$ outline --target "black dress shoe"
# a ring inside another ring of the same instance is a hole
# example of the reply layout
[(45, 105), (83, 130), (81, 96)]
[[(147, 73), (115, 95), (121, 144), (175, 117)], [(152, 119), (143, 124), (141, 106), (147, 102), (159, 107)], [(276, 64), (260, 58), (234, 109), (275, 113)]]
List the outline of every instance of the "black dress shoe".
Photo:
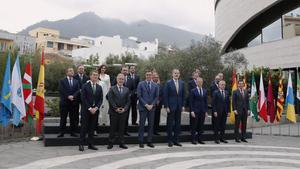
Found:
[(93, 145), (89, 145), (88, 148), (89, 149), (94, 150), (98, 150), (98, 148)]
[(131, 135), (127, 132), (125, 132), (124, 134), (125, 136), (129, 136)]
[(73, 137), (78, 137), (78, 135), (74, 133), (69, 134)]
[(144, 148), (144, 144), (140, 143), (139, 146), (140, 148)]
[(177, 142), (173, 144), (176, 146), (182, 147), (182, 144), (181, 144)]
[(190, 142), (195, 145), (197, 145), (197, 142), (195, 141)]
[(229, 142), (223, 139), (220, 139), (220, 142), (227, 143)]
[(161, 135), (157, 132), (156, 132), (152, 134), (155, 134), (153, 135), (159, 136)]
[(107, 149), (112, 149), (113, 147), (112, 143), (111, 145), (110, 143), (107, 147)]
[(248, 143), (249, 142), (245, 139), (241, 139), (242, 142)]
[(206, 143), (200, 140), (198, 140), (198, 143), (200, 144), (204, 144)]
[(219, 140), (217, 140), (213, 141), (217, 144), (220, 144)]
[(123, 149), (128, 149), (128, 147), (124, 144), (120, 144), (119, 147)]
[(173, 143), (169, 142), (171, 143), (168, 143), (168, 147), (173, 147)]
[(59, 137), (64, 137), (64, 135), (65, 134), (61, 133), (56, 137), (61, 138)]
[(156, 147), (151, 143), (147, 143), (147, 146), (151, 148), (152, 148)]
[(79, 145), (79, 151), (84, 151), (84, 146), (83, 145)]
[(235, 139), (235, 142), (240, 143), (240, 140), (239, 139)]

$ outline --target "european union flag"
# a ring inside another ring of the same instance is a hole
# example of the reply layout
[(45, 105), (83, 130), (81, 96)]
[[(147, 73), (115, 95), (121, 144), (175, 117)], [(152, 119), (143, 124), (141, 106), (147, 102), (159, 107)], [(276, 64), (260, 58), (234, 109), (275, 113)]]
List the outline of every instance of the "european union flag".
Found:
[(2, 86), (0, 104), (1, 104), (0, 115), (0, 121), (5, 128), (7, 126), (12, 115), (11, 95), (11, 81), (10, 56), (10, 51), (7, 58), (7, 59), (3, 82)]

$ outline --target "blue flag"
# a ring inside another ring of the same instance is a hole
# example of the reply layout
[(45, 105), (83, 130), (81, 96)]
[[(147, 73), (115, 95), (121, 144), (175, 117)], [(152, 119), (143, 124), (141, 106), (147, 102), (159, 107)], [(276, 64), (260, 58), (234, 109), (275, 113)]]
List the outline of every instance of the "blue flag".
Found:
[(11, 84), (10, 59), (10, 51), (7, 58), (7, 59), (3, 82), (2, 86), (0, 104), (1, 104), (0, 115), (0, 121), (5, 128), (7, 126), (12, 115), (11, 97)]

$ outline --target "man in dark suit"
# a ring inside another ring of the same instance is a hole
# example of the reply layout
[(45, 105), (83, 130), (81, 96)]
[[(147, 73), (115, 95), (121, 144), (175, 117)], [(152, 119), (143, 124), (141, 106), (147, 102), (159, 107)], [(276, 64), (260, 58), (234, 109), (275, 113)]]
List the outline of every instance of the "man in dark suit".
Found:
[(129, 68), (130, 73), (129, 75), (131, 79), (133, 82), (133, 88), (131, 98), (131, 117), (132, 125), (138, 125), (137, 122), (137, 87), (140, 81), (140, 79), (138, 75), (136, 73), (136, 67), (134, 65), (130, 65)]
[(113, 148), (113, 145), (115, 141), (115, 136), (117, 131), (118, 132), (119, 140), (120, 142), (119, 147), (125, 149), (129, 148), (124, 144), (124, 131), (126, 126), (126, 122), (128, 114), (128, 110), (130, 105), (130, 92), (128, 88), (123, 86), (125, 77), (122, 73), (117, 76), (117, 85), (113, 86), (112, 86), (107, 95), (109, 105), (110, 125), (109, 144), (107, 148), (109, 149)]
[(191, 90), (190, 95), (191, 116), (191, 124), (192, 144), (197, 144), (196, 140), (197, 142), (201, 144), (205, 144), (203, 143), (201, 135), (203, 134), (204, 128), (205, 117), (207, 116), (208, 107), (207, 98), (207, 90), (202, 87), (203, 83), (203, 79), (199, 77), (195, 80), (197, 80), (197, 87)]
[(152, 72), (150, 71), (146, 71), (145, 75), (146, 79), (138, 84), (137, 90), (137, 94), (139, 101), (139, 113), (140, 117), (139, 128), (139, 144), (140, 148), (144, 148), (144, 131), (146, 119), (147, 119), (148, 123), (148, 131), (147, 146), (154, 148), (154, 145), (152, 144), (153, 128), (155, 112), (155, 108), (158, 100), (159, 94), (158, 86), (152, 81)]
[(91, 81), (89, 83), (85, 83), (82, 87), (81, 93), (82, 105), (81, 111), (82, 119), (82, 123), (80, 135), (80, 140), (79, 151), (84, 151), (84, 147), (83, 147), (85, 140), (86, 133), (88, 133), (88, 148), (93, 150), (97, 150), (99, 149), (94, 146), (93, 140), (96, 123), (98, 117), (97, 114), (98, 113), (103, 101), (103, 93), (102, 88), (101, 86), (97, 84), (98, 78), (98, 70), (95, 70), (91, 71), (90, 76)]
[(214, 78), (216, 79), (211, 83), (210, 90), (211, 96), (213, 97), (214, 92), (219, 89), (218, 84), (220, 80), (220, 77), (218, 75)]
[[(181, 123), (181, 114), (184, 110), (184, 106), (185, 92), (184, 82), (181, 80), (179, 80), (180, 75), (180, 71), (177, 69), (173, 69), (172, 72), (172, 78), (174, 78), (170, 80), (165, 84), (164, 93), (164, 105), (166, 109), (167, 115), (167, 126), (168, 142), (168, 146), (171, 147), (174, 145), (178, 146), (182, 146), (179, 142), (179, 138)], [(173, 132), (174, 130), (174, 134), (173, 136)]]
[[(244, 89), (244, 83), (241, 79), (238, 83), (238, 89), (233, 92), (232, 100), (233, 110), (235, 114), (235, 140), (236, 142), (240, 142), (239, 138), (240, 139), (241, 137), (241, 141), (246, 142), (248, 141), (245, 138), (247, 122), (247, 118), (250, 111), (249, 106), (249, 98), (248, 91)], [(241, 135), (240, 137), (239, 132), (240, 122), (242, 127), (241, 130)]]
[[(128, 68), (127, 66), (123, 66), (121, 70), (121, 74), (125, 75), (124, 76), (124, 79), (123, 86), (127, 87), (129, 89), (130, 95), (130, 97), (133, 93), (134, 89), (134, 82), (128, 74), (129, 74), (128, 72)], [(128, 112), (125, 114), (127, 114), (126, 121), (126, 125), (124, 131), (124, 135), (129, 136), (131, 135), (128, 132), (128, 127), (129, 123), (128, 125), (129, 116), (129, 109), (127, 110)]]
[(212, 119), (214, 131), (215, 139), (215, 143), (219, 145), (220, 141), (224, 143), (229, 143), (224, 139), (226, 123), (228, 113), (230, 110), (230, 104), (229, 93), (225, 90), (225, 86), (226, 84), (224, 80), (221, 80), (219, 83), (219, 89), (214, 91), (212, 105), (212, 109), (213, 115)]
[(159, 96), (157, 102), (155, 106), (155, 114), (154, 121), (153, 134), (156, 135), (161, 135), (158, 132), (158, 130), (160, 122), (161, 111), (163, 104), (163, 90), (164, 90), (163, 86), (159, 80), (159, 76), (158, 73), (154, 72), (153, 75), (153, 82), (157, 84), (159, 92)]
[[(79, 83), (79, 88), (82, 89), (82, 85), (86, 83), (89, 79), (90, 78), (86, 75), (85, 74), (84, 66), (83, 65), (79, 65), (77, 69), (77, 73), (73, 78), (77, 80)], [(79, 104), (81, 104), (81, 98), (80, 93), (79, 91), (78, 100), (78, 104), (76, 113), (78, 113), (74, 115), (75, 117), (75, 122), (76, 128), (78, 128), (79, 120)]]
[(59, 83), (60, 103), (60, 133), (57, 137), (63, 137), (66, 131), (66, 126), (68, 114), (69, 114), (70, 122), (70, 132), (71, 136), (76, 137), (78, 136), (75, 134), (76, 128), (76, 119), (75, 115), (79, 113), (77, 113), (78, 98), (78, 94), (80, 91), (79, 84), (77, 80), (73, 78), (74, 72), (73, 68), (67, 68), (66, 73), (67, 77), (63, 78)]
[[(192, 77), (192, 78), (188, 83), (188, 96), (186, 100), (186, 105), (184, 106), (189, 107), (189, 110), (191, 116), (191, 106), (189, 95), (190, 97), (191, 90), (197, 87), (197, 78), (200, 77), (198, 73), (197, 72), (193, 72)], [(190, 115), (190, 126), (192, 122), (191, 121), (191, 120), (192, 119)]]

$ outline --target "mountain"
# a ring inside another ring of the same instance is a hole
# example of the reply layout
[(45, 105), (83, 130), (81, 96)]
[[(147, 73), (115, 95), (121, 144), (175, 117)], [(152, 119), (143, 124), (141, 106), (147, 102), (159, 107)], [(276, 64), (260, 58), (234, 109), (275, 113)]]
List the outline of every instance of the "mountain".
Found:
[(128, 24), (120, 20), (116, 19), (110, 19), (102, 18), (92, 12), (84, 12), (72, 18), (55, 21), (51, 21), (45, 20), (30, 26), (18, 33), (20, 34), (27, 35), (29, 31), (38, 27), (44, 27), (49, 28), (56, 29), (60, 31), (61, 37), (69, 38), (76, 37), (80, 35), (95, 37), (102, 36), (110, 36), (119, 35), (123, 38), (127, 38), (131, 36), (137, 37), (141, 41), (154, 41), (155, 38), (158, 38), (160, 42), (171, 45), (175, 45), (182, 48), (189, 46), (192, 40), (197, 41), (202, 39), (203, 35), (198, 34), (165, 25), (161, 24), (153, 23), (143, 20)]

